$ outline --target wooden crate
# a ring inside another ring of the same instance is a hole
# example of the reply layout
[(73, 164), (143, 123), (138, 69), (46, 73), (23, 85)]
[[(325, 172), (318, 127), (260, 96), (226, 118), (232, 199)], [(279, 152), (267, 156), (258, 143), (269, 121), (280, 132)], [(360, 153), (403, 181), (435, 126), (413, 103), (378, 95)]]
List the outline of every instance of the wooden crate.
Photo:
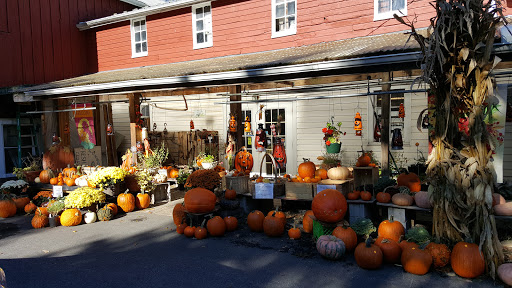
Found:
[(250, 177), (248, 176), (239, 177), (225, 176), (226, 185), (226, 189), (228, 189), (235, 190), (237, 194), (249, 194), (249, 187)]
[(256, 196), (256, 184), (269, 184), (267, 183), (255, 183), (252, 181), (249, 182), (249, 187), (250, 193), (254, 199), (273, 199), (279, 197), (285, 196), (285, 184), (283, 183), (274, 183), (273, 192), (272, 198), (255, 198)]
[(340, 191), (347, 198), (347, 194), (353, 190), (353, 179), (349, 179), (347, 180), (343, 180), (344, 182), (340, 184), (322, 184), (324, 183), (313, 184), (313, 198), (318, 192), (318, 185), (322, 185), (319, 187), (326, 187), (326, 189), (334, 189)]
[(286, 182), (285, 185), (285, 197), (289, 200), (312, 200), (314, 195), (313, 194), (313, 188), (314, 184), (312, 183), (302, 183), (290, 182)]
[(368, 185), (370, 184), (375, 185), (377, 182), (379, 178), (379, 168), (377, 167), (353, 167), (354, 182), (354, 186), (357, 190), (357, 187), (364, 185)]

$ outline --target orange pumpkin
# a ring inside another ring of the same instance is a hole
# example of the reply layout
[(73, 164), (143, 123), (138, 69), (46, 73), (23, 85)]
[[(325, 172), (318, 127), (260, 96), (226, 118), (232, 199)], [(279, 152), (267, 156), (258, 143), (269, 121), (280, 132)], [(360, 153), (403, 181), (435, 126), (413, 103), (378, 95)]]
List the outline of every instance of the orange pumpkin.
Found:
[(179, 175), (179, 169), (174, 168), (170, 167), (167, 170), (168, 178), (177, 178)]
[(237, 195), (235, 190), (230, 189), (226, 189), (225, 194), (225, 199), (231, 200), (235, 200), (236, 199), (236, 195)]
[(247, 223), (251, 231), (256, 232), (262, 232), (263, 230), (263, 224), (265, 216), (264, 215), (261, 211), (257, 210), (250, 212), (247, 218)]
[(198, 187), (190, 190), (186, 193), (184, 198), (186, 210), (190, 213), (207, 213), (212, 211), (215, 209), (215, 205), (217, 198), (214, 193), (209, 190), (202, 188)]
[(111, 208), (112, 213), (112, 217), (113, 216), (117, 215), (118, 211), (118, 208), (116, 204), (114, 203), (110, 203), (108, 204), (107, 205), (107, 206), (110, 210)]
[(224, 220), (224, 219), (219, 216), (215, 216), (207, 222), (207, 229), (210, 235), (216, 237), (224, 236), (224, 235), (226, 231), (226, 224)]
[(117, 203), (120, 208), (125, 212), (130, 212), (134, 210), (135, 208), (135, 199), (134, 195), (126, 192), (118, 195), (117, 199)]
[(359, 163), (359, 167), (367, 167), (371, 163), (371, 159), (367, 153), (363, 153), (358, 159), (357, 162)]
[(67, 177), (69, 178), (66, 178), (65, 183), (67, 186), (75, 186), (75, 179), (71, 178)]
[(52, 178), (51, 178), (49, 182), (51, 185), (57, 185), (58, 181), (58, 178), (56, 177)]
[(322, 168), (321, 168), (315, 171), (315, 177), (318, 176), (323, 180), (328, 178), (327, 175), (327, 170)]
[(481, 275), (485, 272), (485, 263), (483, 255), (480, 251), (478, 245), (476, 244), (464, 242), (458, 242), (454, 247), (451, 254), (451, 265), (453, 270), (458, 276), (466, 278), (475, 278)]
[(48, 169), (41, 171), (40, 175), (39, 173), (40, 182), (44, 184), (50, 183), (50, 179), (54, 177), (54, 175), (52, 171)]
[(404, 236), (405, 234), (405, 230), (401, 222), (397, 221), (393, 221), (393, 217), (391, 215), (391, 220), (385, 220), (380, 223), (378, 229), (378, 237), (390, 239), (398, 242), (403, 234)]
[(135, 204), (137, 208), (138, 209), (140, 210), (148, 208), (150, 204), (150, 198), (149, 194), (145, 193), (138, 193), (136, 198), (135, 199)]
[(246, 147), (244, 145), (236, 155), (235, 158), (235, 169), (238, 171), (244, 171), (248, 170), (251, 171), (253, 167), (253, 157), (251, 153), (247, 151)]
[(74, 166), (74, 155), (73, 151), (71, 147), (58, 144), (54, 144), (44, 153), (43, 158), (43, 169), (48, 169), (55, 170), (64, 169), (70, 166)]
[(313, 220), (314, 214), (312, 210), (309, 210), (305, 212), (303, 219), (303, 229), (305, 233), (312, 233), (313, 229)]
[(62, 172), (64, 177), (68, 177), (71, 178), (75, 175), (77, 174), (77, 169), (73, 167), (70, 167), (68, 164), (68, 167), (63, 169), (63, 171)]
[(411, 192), (417, 192), (421, 191), (421, 181), (418, 175), (414, 173), (408, 173), (410, 174), (402, 173), (397, 178), (397, 185), (400, 186), (404, 186), (409, 188)]
[(312, 202), (312, 209), (315, 216), (318, 220), (330, 223), (335, 223), (343, 219), (347, 211), (347, 203), (345, 198), (342, 193), (336, 190), (332, 189), (325, 189), (319, 193), (315, 196)]
[(310, 177), (310, 178), (314, 178), (315, 176), (316, 167), (314, 163), (304, 158), (305, 162), (301, 163), (298, 168), (298, 173), (301, 178)]
[(173, 209), (173, 222), (176, 224), (174, 225), (178, 225), (182, 223), (186, 216), (185, 207), (183, 203), (179, 204), (176, 204)]
[(354, 230), (350, 227), (338, 226), (333, 230), (332, 235), (340, 239), (345, 243), (345, 247), (347, 251), (351, 251), (355, 249), (358, 243), (357, 240), (357, 235)]

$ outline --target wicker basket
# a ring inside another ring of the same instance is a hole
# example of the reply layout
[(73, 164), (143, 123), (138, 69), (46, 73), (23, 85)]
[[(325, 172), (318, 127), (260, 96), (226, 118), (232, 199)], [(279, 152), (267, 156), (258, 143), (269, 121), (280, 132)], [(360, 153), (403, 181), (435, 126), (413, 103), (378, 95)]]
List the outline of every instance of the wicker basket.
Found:
[(272, 199), (284, 196), (285, 194), (285, 184), (280, 182), (277, 181), (279, 181), (277, 177), (277, 165), (275, 160), (273, 156), (267, 153), (266, 152), (264, 156), (262, 159), (260, 166), (260, 176), (262, 172), (262, 167), (266, 157), (269, 157), (272, 163), (274, 178), (273, 193), (273, 197), (271, 198), (255, 198), (256, 190), (256, 184), (261, 184), (263, 185), (268, 183), (255, 183), (252, 181), (249, 182), (249, 191), (253, 198), (258, 199)]

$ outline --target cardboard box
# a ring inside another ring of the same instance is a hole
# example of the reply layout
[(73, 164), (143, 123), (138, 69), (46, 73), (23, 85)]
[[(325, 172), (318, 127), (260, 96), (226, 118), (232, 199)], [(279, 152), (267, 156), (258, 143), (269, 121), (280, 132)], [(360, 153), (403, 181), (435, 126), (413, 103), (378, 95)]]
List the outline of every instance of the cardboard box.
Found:
[(86, 149), (81, 147), (77, 148), (74, 149), (75, 166), (90, 166), (94, 167), (95, 166), (102, 165), (102, 161), (101, 146), (96, 146), (92, 149)]
[(313, 192), (313, 188), (314, 184), (312, 183), (304, 183), (290, 182), (286, 182), (285, 185), (285, 195), (288, 200), (312, 200), (314, 196)]

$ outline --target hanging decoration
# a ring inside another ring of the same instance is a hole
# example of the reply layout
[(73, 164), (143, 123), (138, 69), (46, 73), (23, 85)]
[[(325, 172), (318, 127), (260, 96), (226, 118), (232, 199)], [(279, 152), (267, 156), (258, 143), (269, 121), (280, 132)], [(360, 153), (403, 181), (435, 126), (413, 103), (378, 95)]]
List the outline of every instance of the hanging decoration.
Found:
[(136, 148), (137, 152), (142, 152), (144, 149), (144, 147), (141, 141), (137, 141), (136, 144)]
[(270, 127), (272, 136), (275, 137), (277, 136), (276, 131), (276, 126), (275, 124), (271, 124)]
[(255, 143), (256, 149), (258, 152), (265, 152), (265, 150), (267, 146), (267, 140), (266, 133), (263, 128), (263, 124), (259, 123), (261, 124), (258, 124), (258, 128), (256, 132), (256, 139)]
[(190, 120), (190, 130), (194, 130), (195, 129), (193, 120)]
[(392, 139), (392, 149), (395, 150), (402, 150), (403, 148), (403, 143), (401, 130), (400, 128), (396, 128), (391, 131), (393, 132)]
[(225, 154), (226, 154), (225, 158), (227, 161), (229, 165), (230, 171), (234, 164), (233, 161), (235, 154), (235, 142), (233, 137), (234, 136), (228, 133), (228, 140), (226, 146)]
[[(96, 144), (95, 134), (94, 119), (93, 110), (80, 110), (74, 112), (74, 118), (77, 129), (78, 135), (82, 146), (86, 149), (92, 149)], [(72, 104), (71, 107), (72, 109), (85, 108), (89, 108), (94, 107), (89, 103), (85, 104)], [(113, 125), (111, 123), (111, 119), (107, 119), (111, 126), (112, 133), (114, 133)], [(107, 135), (109, 135), (108, 132), (108, 124), (107, 127)]]
[(398, 114), (398, 117), (403, 119), (404, 117), (405, 119), (405, 111), (404, 104), (402, 103), (400, 103)]
[(266, 105), (260, 104), (259, 109), (259, 120), (262, 120), (263, 112), (263, 110), (265, 106)]
[(246, 116), (244, 124), (244, 132), (250, 134), (251, 130), (251, 125), (250, 121), (249, 116)]
[(52, 145), (56, 145), (60, 143), (60, 137), (54, 132), (52, 136)]
[(285, 149), (284, 145), (281, 139), (282, 138), (277, 138), (273, 150), (273, 156), (275, 159), (278, 165), (278, 168), (281, 169), (285, 168), (286, 166), (287, 161)]
[(355, 118), (354, 121), (354, 129), (356, 133), (356, 136), (362, 136), (362, 120), (361, 116), (359, 112), (356, 112)]
[(113, 125), (110, 123), (108, 123), (107, 126), (107, 135), (109, 136), (113, 136), (114, 134)]
[(374, 142), (380, 142), (381, 134), (381, 128), (380, 130), (379, 120), (376, 120), (376, 121), (374, 129)]
[(236, 133), (237, 131), (237, 122), (235, 118), (235, 114), (234, 116), (232, 113), (231, 118), (229, 122), (229, 131), (232, 133)]

